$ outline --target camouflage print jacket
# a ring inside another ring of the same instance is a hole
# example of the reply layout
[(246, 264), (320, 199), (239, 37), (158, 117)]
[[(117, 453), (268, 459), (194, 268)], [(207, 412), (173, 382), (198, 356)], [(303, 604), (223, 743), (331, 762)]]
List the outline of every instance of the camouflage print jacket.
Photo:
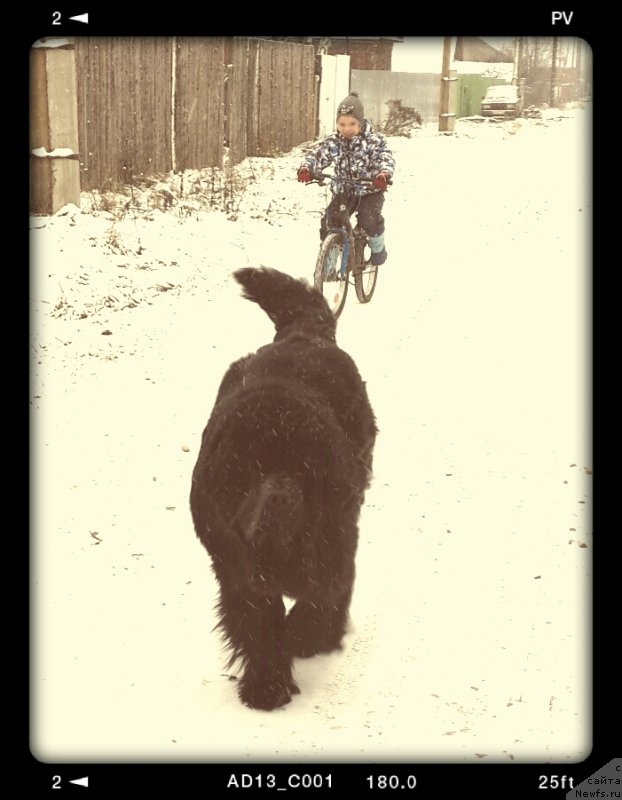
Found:
[[(384, 136), (374, 132), (370, 122), (366, 119), (361, 127), (361, 132), (349, 140), (336, 132), (324, 139), (316, 149), (307, 154), (304, 161), (299, 167), (308, 167), (313, 174), (329, 166), (333, 166), (335, 178), (357, 179), (362, 178), (374, 178), (380, 171), (392, 176), (395, 168), (395, 161)], [(379, 191), (377, 187), (370, 185), (355, 189), (357, 194), (364, 195)], [(339, 193), (345, 186), (335, 179), (330, 187), (334, 195)]]

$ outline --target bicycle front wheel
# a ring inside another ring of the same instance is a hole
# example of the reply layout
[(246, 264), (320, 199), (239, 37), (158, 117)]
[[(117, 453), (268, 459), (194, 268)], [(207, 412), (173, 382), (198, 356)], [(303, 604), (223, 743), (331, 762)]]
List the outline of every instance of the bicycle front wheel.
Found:
[(344, 306), (347, 294), (348, 284), (348, 272), (342, 269), (342, 263), (344, 248), (343, 236), (338, 233), (329, 233), (321, 244), (314, 274), (314, 287), (322, 293), (335, 317), (339, 316)]
[(353, 274), (356, 292), (358, 300), (362, 303), (366, 303), (370, 301), (374, 292), (376, 285), (378, 273), (378, 266), (372, 265), (368, 259), (362, 265), (361, 269), (353, 270)]

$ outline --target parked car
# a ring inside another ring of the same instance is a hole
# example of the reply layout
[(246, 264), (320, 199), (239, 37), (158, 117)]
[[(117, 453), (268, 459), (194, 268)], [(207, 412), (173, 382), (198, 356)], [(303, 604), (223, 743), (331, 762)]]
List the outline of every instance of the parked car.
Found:
[(515, 118), (521, 116), (523, 109), (523, 99), (519, 87), (513, 84), (491, 85), (487, 90), (481, 104), (481, 115), (487, 117), (506, 117)]

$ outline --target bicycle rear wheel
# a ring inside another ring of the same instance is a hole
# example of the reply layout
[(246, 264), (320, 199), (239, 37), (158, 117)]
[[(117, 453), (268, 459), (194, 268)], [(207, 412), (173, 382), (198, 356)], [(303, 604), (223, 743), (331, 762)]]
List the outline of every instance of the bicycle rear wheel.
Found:
[(344, 249), (343, 235), (338, 233), (329, 233), (324, 240), (321, 245), (316, 264), (314, 275), (314, 287), (322, 292), (334, 316), (338, 317), (343, 309), (346, 300), (348, 285), (348, 271), (342, 271), (342, 261)]
[(364, 255), (362, 254), (363, 263), (361, 265), (361, 270), (357, 268), (353, 270), (354, 283), (358, 300), (362, 303), (366, 303), (370, 301), (375, 290), (378, 274), (378, 267), (371, 264), (370, 259), (371, 253), (367, 244), (364, 249)]

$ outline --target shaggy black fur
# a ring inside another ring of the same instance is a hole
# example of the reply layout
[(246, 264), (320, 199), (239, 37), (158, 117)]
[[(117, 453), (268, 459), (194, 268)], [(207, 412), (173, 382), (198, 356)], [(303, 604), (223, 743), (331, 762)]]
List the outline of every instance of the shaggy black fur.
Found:
[[(277, 327), (274, 341), (232, 364), (223, 379), (204, 436), (192, 479), (190, 503), (196, 533), (212, 558), (213, 568), (220, 585), (219, 625), (231, 650), (230, 667), (240, 658), (245, 668), (238, 687), (241, 700), (252, 708), (271, 710), (288, 703), (299, 690), (292, 676), (292, 659), (338, 649), (345, 631), (354, 581), (359, 512), (370, 481), (376, 424), (364, 384), (352, 359), (335, 342), (336, 321), (321, 294), (303, 282), (274, 270), (246, 268), (233, 273), (244, 289), (244, 296), (261, 305)], [(297, 601), (286, 617), (283, 595)]]

